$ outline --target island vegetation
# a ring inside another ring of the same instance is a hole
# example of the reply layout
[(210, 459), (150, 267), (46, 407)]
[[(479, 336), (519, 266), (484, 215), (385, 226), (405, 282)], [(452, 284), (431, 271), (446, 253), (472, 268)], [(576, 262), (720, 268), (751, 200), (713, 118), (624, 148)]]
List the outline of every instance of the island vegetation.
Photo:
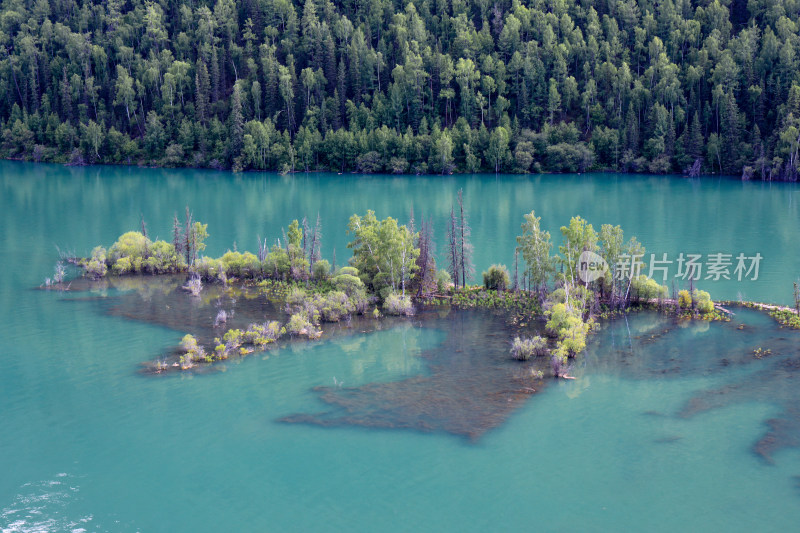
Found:
[[(349, 322), (355, 315), (378, 319), (385, 315), (412, 316), (419, 306), (481, 307), (499, 310), (510, 321), (525, 326), (535, 325), (539, 335), (519, 336), (510, 341), (512, 357), (523, 361), (546, 355), (554, 376), (568, 376), (570, 360), (582, 352), (596, 320), (628, 312), (631, 308), (654, 307), (682, 318), (725, 319), (707, 292), (691, 287), (669, 295), (669, 289), (644, 275), (626, 276), (607, 267), (596, 280), (585, 280), (578, 259), (584, 251), (598, 254), (609, 265), (617, 265), (621, 258), (644, 253), (644, 247), (634, 237), (626, 241), (621, 227), (604, 224), (598, 232), (579, 215), (561, 228), (562, 244), (554, 255), (550, 233), (543, 230), (534, 211), (524, 216), (517, 242), (514, 275), (503, 265), (493, 265), (482, 273), (483, 285), (471, 285), (471, 248), (467, 218), (459, 192), (459, 216), (453, 208), (448, 230), (447, 269), (437, 267), (432, 224), (423, 222), (418, 231), (413, 215), (406, 225), (391, 217), (380, 219), (371, 211), (351, 217), (346, 231), (353, 237), (347, 247), (353, 252), (346, 266), (338, 267), (321, 257), (322, 228), (319, 216), (312, 230), (306, 219), (293, 220), (269, 248), (264, 240), (256, 253), (229, 250), (218, 258), (202, 255), (208, 235), (207, 226), (195, 220), (187, 207), (183, 223), (173, 217), (173, 241), (150, 240), (144, 220), (140, 230), (125, 233), (108, 248), (95, 247), (90, 257), (70, 259), (91, 279), (132, 275), (185, 275), (183, 288), (192, 298), (202, 295), (205, 284), (217, 284), (224, 288), (242, 287), (255, 297), (265, 297), (285, 311), (285, 321), (263, 319), (244, 328), (229, 328), (206, 347), (190, 334), (181, 340), (181, 358), (175, 365), (187, 369), (198, 363), (210, 362), (265, 349), (284, 335), (320, 339), (325, 323)], [(225, 327), (229, 313), (221, 308), (214, 320), (215, 327)]]
[(596, 169), (638, 172), (720, 172), (749, 178), (797, 180), (800, 156), (800, 11), (797, 0), (595, 0), (408, 1), (334, 2), (327, 0), (150, 0), (12, 1), (3, 2), (0, 20), (0, 157), (39, 161), (128, 164), (292, 171), (317, 170), (402, 173), (501, 172), (579, 172)]

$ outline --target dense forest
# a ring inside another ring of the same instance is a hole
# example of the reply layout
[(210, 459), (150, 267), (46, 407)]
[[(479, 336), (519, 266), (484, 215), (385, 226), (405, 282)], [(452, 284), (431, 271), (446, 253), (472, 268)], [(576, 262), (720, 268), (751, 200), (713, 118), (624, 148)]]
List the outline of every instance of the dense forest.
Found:
[(0, 16), (0, 113), (1, 157), (73, 163), (109, 163), (293, 171), (317, 170), (406, 173), (582, 171), (602, 168), (636, 172), (719, 172), (763, 179), (798, 179), (800, 131), (800, 0), (336, 0), (3, 0)]

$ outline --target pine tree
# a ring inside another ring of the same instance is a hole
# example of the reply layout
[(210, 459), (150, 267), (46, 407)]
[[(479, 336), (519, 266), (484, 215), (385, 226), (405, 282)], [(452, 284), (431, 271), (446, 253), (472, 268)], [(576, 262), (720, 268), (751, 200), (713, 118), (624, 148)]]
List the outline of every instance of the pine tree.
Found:
[(240, 83), (235, 83), (231, 100), (230, 127), (229, 151), (231, 159), (239, 158), (242, 150), (244, 131), (244, 120), (242, 110), (242, 100)]
[(695, 112), (690, 126), (689, 127), (689, 134), (687, 137), (686, 153), (694, 160), (702, 156), (703, 150), (703, 134), (698, 112)]
[(205, 125), (209, 117), (209, 86), (210, 88), (209, 74), (204, 61), (200, 60), (197, 69), (195, 77), (195, 103), (196, 115), (201, 124)]

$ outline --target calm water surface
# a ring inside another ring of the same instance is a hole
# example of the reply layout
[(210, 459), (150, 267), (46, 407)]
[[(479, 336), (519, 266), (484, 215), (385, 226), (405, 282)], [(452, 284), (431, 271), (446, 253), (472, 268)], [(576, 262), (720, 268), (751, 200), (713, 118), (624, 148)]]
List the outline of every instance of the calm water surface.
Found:
[[(324, 255), (342, 265), (348, 255), (344, 227), (350, 214), (372, 208), (382, 217), (432, 216), (442, 249), (446, 216), (459, 188), (464, 188), (479, 272), (493, 262), (512, 263), (514, 241), (524, 214), (534, 208), (552, 234), (578, 212), (598, 227), (605, 222), (620, 224), (655, 253), (762, 253), (759, 281), (700, 284), (716, 297), (789, 302), (799, 254), (797, 186), (623, 175), (549, 176), (368, 177), (325, 175), (281, 176), (98, 167), (80, 168), (0, 162), (0, 255), (4, 264), (0, 295), (0, 531), (508, 530), (537, 527), (548, 530), (792, 530), (800, 519), (800, 415), (797, 411), (800, 337), (759, 314), (743, 311), (729, 324), (677, 325), (648, 313), (605, 325), (574, 369), (575, 382), (536, 382), (537, 393), (524, 399), (499, 384), (506, 374), (513, 389), (518, 369), (504, 357), (505, 339), (487, 334), (492, 317), (473, 312), (398, 323), (370, 333), (339, 336), (313, 344), (299, 343), (216, 367), (220, 372), (152, 377), (139, 373), (140, 363), (170, 351), (185, 331), (139, 320), (119, 311), (142, 297), (108, 292), (104, 300), (34, 290), (52, 271), (59, 247), (83, 253), (137, 226), (143, 213), (151, 235), (169, 238), (172, 214), (190, 204), (197, 219), (209, 223), (208, 253), (218, 255), (234, 245), (253, 250), (259, 236), (273, 239), (292, 218), (322, 214)], [(477, 416), (502, 418), (477, 440), (464, 436), (465, 404), (477, 394), (491, 395), (497, 408)], [(755, 359), (751, 351), (758, 347), (773, 349), (770, 357)], [(402, 406), (397, 393), (411, 391), (415, 400)], [(498, 396), (513, 405), (500, 410)]]

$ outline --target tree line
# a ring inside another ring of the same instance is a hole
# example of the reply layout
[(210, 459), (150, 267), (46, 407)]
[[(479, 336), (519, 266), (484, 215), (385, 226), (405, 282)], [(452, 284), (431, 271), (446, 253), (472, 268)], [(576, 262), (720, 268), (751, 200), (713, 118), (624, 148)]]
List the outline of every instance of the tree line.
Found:
[(406, 173), (581, 171), (599, 169), (639, 172), (718, 172), (763, 179), (797, 179), (800, 149), (800, 0), (496, 0), (331, 1), (327, 0), (5, 0), (0, 11), (0, 155), (7, 158), (74, 163), (111, 163), (289, 171), (312, 170)]

